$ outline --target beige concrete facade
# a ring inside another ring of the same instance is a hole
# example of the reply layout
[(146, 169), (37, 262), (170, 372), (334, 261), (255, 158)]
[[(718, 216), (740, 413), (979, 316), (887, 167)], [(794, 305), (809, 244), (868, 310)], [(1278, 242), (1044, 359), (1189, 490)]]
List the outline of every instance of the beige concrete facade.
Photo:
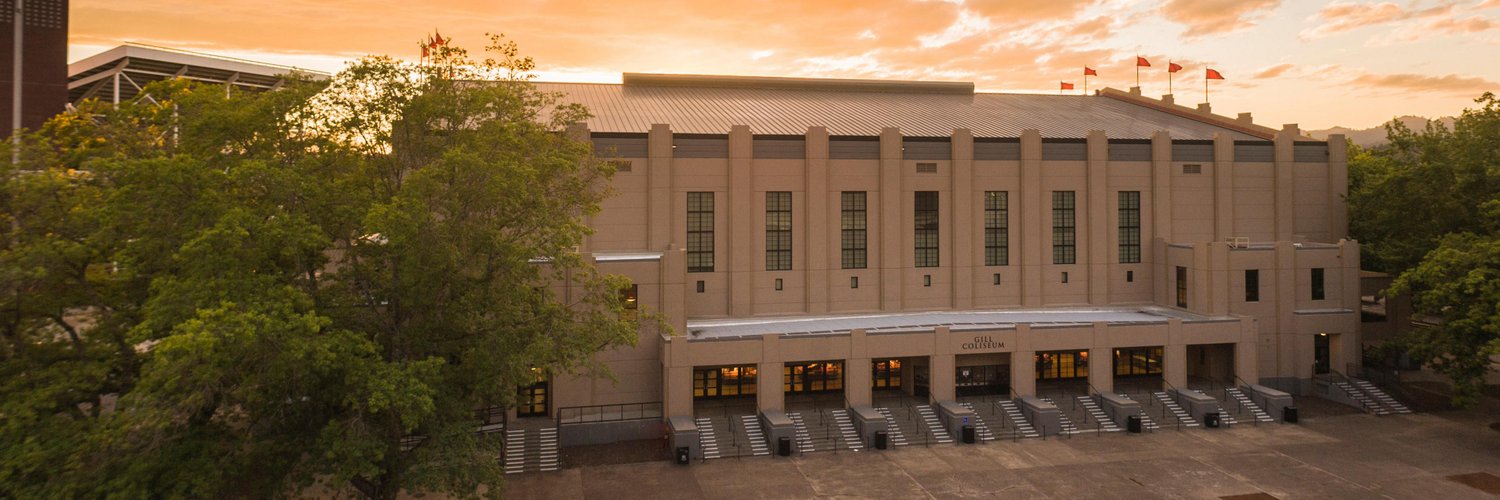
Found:
[[(1226, 128), (1210, 140), (1185, 141), (1160, 130), (1147, 137), (1110, 138), (1097, 129), (1080, 138), (1050, 138), (1028, 129), (1013, 137), (976, 137), (966, 128), (955, 128), (947, 137), (907, 137), (895, 126), (873, 130), (863, 138), (877, 155), (861, 159), (831, 152), (853, 138), (832, 136), (818, 123), (808, 123), (805, 136), (761, 136), (749, 125), (733, 126), (714, 136), (674, 134), (672, 123), (661, 123), (635, 133), (593, 133), (596, 145), (636, 140), (645, 147), (618, 158), (630, 167), (614, 177), (615, 194), (589, 222), (597, 230), (582, 249), (606, 272), (625, 275), (638, 284), (642, 307), (663, 314), (672, 332), (643, 331), (638, 346), (601, 353), (617, 380), (558, 375), (552, 380), (552, 408), (661, 401), (668, 417), (694, 413), (693, 368), (752, 365), (761, 373), (755, 400), (760, 409), (783, 409), (781, 370), (790, 362), (836, 360), (844, 362), (844, 396), (850, 405), (870, 404), (872, 359), (920, 358), (930, 374), (929, 397), (936, 402), (955, 398), (953, 370), (968, 363), (1009, 364), (1011, 389), (1019, 396), (1036, 392), (1034, 354), (1051, 351), (1086, 351), (1096, 364), (1086, 379), (1095, 391), (1111, 390), (1111, 350), (1145, 345), (1164, 348), (1163, 379), (1172, 386), (1185, 387), (1190, 369), (1303, 392), (1313, 373), (1315, 337), (1332, 338), (1329, 364), (1338, 372), (1359, 361), (1359, 245), (1347, 237), (1347, 169), (1342, 135), (1316, 144), (1302, 137), (1294, 124), (1275, 131), (1127, 94), (1116, 98)], [(883, 332), (858, 328), (790, 336), (768, 327), (765, 334), (724, 337), (695, 333), (695, 324), (735, 319), (743, 324), (792, 318), (855, 318), (926, 311), (1143, 310), (1164, 311), (1158, 323), (1018, 324), (982, 327), (939, 325), (915, 331)], [(687, 272), (687, 198), (691, 192), (713, 192), (713, 271)], [(767, 271), (767, 192), (791, 192), (791, 270)], [(867, 266), (853, 270), (842, 267), (841, 194), (866, 192)], [(938, 266), (916, 267), (915, 192), (938, 192)], [(1008, 264), (990, 267), (985, 261), (985, 195), (991, 191), (1007, 192)], [(1076, 262), (1053, 263), (1053, 192), (1075, 193)], [(1121, 191), (1139, 192), (1140, 262), (1121, 263)], [(798, 158), (757, 157), (758, 140), (803, 145)], [(999, 142), (1020, 149), (1014, 159), (976, 159), (976, 145)], [(1149, 157), (1111, 160), (1125, 143), (1149, 149)], [(1246, 297), (1247, 269), (1258, 272), (1258, 297)], [(721, 155), (694, 148), (692, 140), (724, 144)], [(1185, 304), (1178, 306), (1177, 268), (1185, 269)], [(1196, 357), (1189, 363), (1190, 347), (1232, 344)], [(1323, 274), (1322, 297), (1314, 299), (1314, 269)], [(1194, 159), (1173, 158), (1180, 148), (1197, 148)], [(1243, 140), (1244, 130), (1260, 133), (1264, 140)], [(911, 158), (917, 148), (929, 157)]]

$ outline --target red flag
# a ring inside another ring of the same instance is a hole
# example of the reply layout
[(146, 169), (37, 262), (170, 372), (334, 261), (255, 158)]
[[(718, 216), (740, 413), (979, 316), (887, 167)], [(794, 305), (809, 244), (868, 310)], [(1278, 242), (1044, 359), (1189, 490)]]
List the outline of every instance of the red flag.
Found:
[(426, 45), (422, 45), (421, 48), (421, 55), (424, 59), (425, 58), (429, 57), (430, 53), (430, 48)]
[(435, 43), (438, 45), (445, 45), (450, 40), (445, 40), (435, 28)]
[(1206, 79), (1224, 80), (1224, 77), (1217, 70), (1211, 69), (1206, 69)]
[(1060, 90), (1073, 90), (1074, 88), (1074, 84), (1066, 82), (1060, 82)]
[(1179, 71), (1183, 69), (1181, 65), (1174, 63), (1169, 63), (1169, 73), (1174, 73)]
[(1136, 65), (1138, 67), (1150, 67), (1151, 65), (1147, 59), (1143, 57), (1137, 56), (1137, 60)]
[(1098, 75), (1096, 71), (1096, 70), (1090, 68), (1086, 66), (1084, 68), (1084, 73), (1082, 73), (1086, 76), (1096, 76)]

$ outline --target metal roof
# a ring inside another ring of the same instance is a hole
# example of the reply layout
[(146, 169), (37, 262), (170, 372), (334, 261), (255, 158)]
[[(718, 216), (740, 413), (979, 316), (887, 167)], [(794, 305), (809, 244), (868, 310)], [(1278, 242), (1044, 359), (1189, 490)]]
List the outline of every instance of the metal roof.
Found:
[(616, 133), (645, 133), (654, 124), (668, 124), (675, 134), (726, 134), (733, 125), (747, 125), (755, 135), (804, 135), (810, 126), (825, 126), (831, 135), (875, 136), (885, 127), (898, 127), (905, 136), (950, 137), (954, 129), (967, 128), (977, 137), (1018, 137), (1025, 129), (1037, 129), (1043, 138), (1084, 138), (1092, 130), (1102, 130), (1109, 138), (1148, 139), (1157, 131), (1166, 131), (1175, 139), (1212, 139), (1215, 133), (1225, 133), (1235, 140), (1256, 140), (1260, 137), (1124, 100), (1101, 96), (1000, 93), (965, 93), (921, 87), (920, 82), (897, 82), (871, 90), (868, 80), (841, 86), (839, 80), (795, 80), (809, 83), (801, 86), (756, 84), (763, 79), (734, 80), (726, 84), (724, 77), (688, 77), (687, 81), (665, 82), (638, 76), (622, 84), (564, 83), (537, 82), (538, 90), (563, 92), (566, 101), (584, 104), (594, 116), (586, 122), (591, 132)]
[(786, 335), (823, 335), (846, 334), (855, 329), (864, 329), (869, 334), (930, 331), (938, 327), (947, 327), (954, 331), (1007, 329), (1019, 324), (1038, 326), (1080, 326), (1102, 321), (1112, 325), (1164, 324), (1174, 317), (1189, 322), (1233, 320), (1226, 317), (1211, 317), (1180, 311), (1148, 306), (1131, 308), (1039, 309), (974, 311), (942, 311), (913, 313), (778, 317), (774, 318), (739, 318), (687, 321), (687, 328), (692, 339), (729, 339), (769, 334)]
[(69, 102), (75, 104), (86, 98), (96, 98), (109, 102), (120, 102), (135, 98), (148, 83), (179, 77), (201, 82), (235, 85), (239, 89), (266, 90), (278, 87), (289, 73), (299, 73), (313, 79), (325, 79), (330, 76), (326, 73), (285, 66), (134, 43), (128, 43), (69, 64)]

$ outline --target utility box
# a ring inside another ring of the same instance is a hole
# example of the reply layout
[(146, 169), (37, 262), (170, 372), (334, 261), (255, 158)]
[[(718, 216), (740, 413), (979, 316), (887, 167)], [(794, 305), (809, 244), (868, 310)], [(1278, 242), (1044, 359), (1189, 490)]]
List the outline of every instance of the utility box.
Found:
[(850, 413), (853, 419), (853, 424), (862, 442), (867, 446), (873, 446), (878, 433), (886, 432), (890, 424), (887, 418), (872, 407), (867, 405), (862, 405), (850, 408)]
[(783, 436), (776, 439), (777, 449), (777, 456), (788, 457), (792, 454), (791, 438)]
[(962, 425), (962, 442), (965, 444), (975, 444), (976, 440), (976, 433), (974, 425), (970, 424)]
[(889, 436), (887, 431), (883, 430), (874, 433), (874, 448), (878, 450), (884, 450), (888, 449), (889, 443)]
[(1141, 417), (1138, 415), (1131, 415), (1127, 417), (1127, 422), (1126, 426), (1127, 432), (1135, 434), (1140, 434), (1143, 427)]
[(1286, 406), (1282, 408), (1283, 423), (1298, 423), (1299, 418), (1298, 409), (1296, 406)]
[(699, 437), (699, 432), (693, 418), (688, 416), (677, 416), (668, 418), (668, 430), (669, 448), (677, 451), (686, 450), (689, 458), (702, 458)]
[(1060, 433), (1060, 411), (1054, 404), (1046, 402), (1034, 396), (1024, 396), (1016, 400), (1023, 414), (1031, 423), (1034, 428), (1043, 436), (1056, 435)]
[(1208, 412), (1203, 419), (1203, 425), (1207, 428), (1219, 428), (1221, 424), (1220, 412)]
[(1129, 398), (1113, 393), (1100, 393), (1095, 396), (1106, 415), (1118, 426), (1128, 426), (1128, 419), (1132, 417), (1138, 417), (1142, 411), (1140, 403)]
[(675, 448), (676, 452), (675, 454), (676, 462), (680, 465), (689, 465), (691, 459), (690, 452), (690, 448), (683, 446)]

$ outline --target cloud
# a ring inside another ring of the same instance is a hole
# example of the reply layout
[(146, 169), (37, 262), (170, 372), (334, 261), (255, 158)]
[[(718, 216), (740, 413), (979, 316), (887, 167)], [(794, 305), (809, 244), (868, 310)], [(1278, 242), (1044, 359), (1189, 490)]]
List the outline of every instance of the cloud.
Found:
[(968, 0), (963, 3), (965, 7), (995, 22), (1002, 23), (1021, 21), (1054, 20), (1071, 18), (1095, 6), (1096, 0)]
[(1266, 79), (1275, 78), (1283, 75), (1294, 68), (1296, 66), (1288, 62), (1259, 69), (1252, 77), (1252, 79)]
[[(1448, 17), (1455, 11), (1455, 5), (1451, 3), (1439, 5), (1424, 9), (1409, 9), (1390, 2), (1374, 4), (1361, 4), (1345, 2), (1336, 2), (1326, 6), (1308, 20), (1320, 23), (1301, 32), (1300, 37), (1305, 40), (1325, 37), (1366, 27), (1391, 24), (1415, 19), (1420, 20), (1429, 20)], [(1432, 24), (1443, 19), (1427, 22)]]
[(1495, 82), (1479, 77), (1463, 76), (1455, 74), (1436, 76), (1405, 73), (1399, 74), (1382, 74), (1362, 73), (1350, 82), (1355, 85), (1377, 90), (1449, 94), (1470, 96), (1487, 91), (1495, 91), (1500, 85)]
[(1190, 38), (1225, 34), (1253, 27), (1255, 22), (1268, 16), (1281, 5), (1281, 0), (1169, 0), (1161, 7), (1160, 12), (1167, 20), (1188, 26), (1183, 36)]
[(1099, 16), (1087, 21), (1072, 26), (1067, 33), (1072, 36), (1081, 37), (1085, 39), (1101, 40), (1109, 37), (1113, 34), (1114, 18), (1110, 16)]

